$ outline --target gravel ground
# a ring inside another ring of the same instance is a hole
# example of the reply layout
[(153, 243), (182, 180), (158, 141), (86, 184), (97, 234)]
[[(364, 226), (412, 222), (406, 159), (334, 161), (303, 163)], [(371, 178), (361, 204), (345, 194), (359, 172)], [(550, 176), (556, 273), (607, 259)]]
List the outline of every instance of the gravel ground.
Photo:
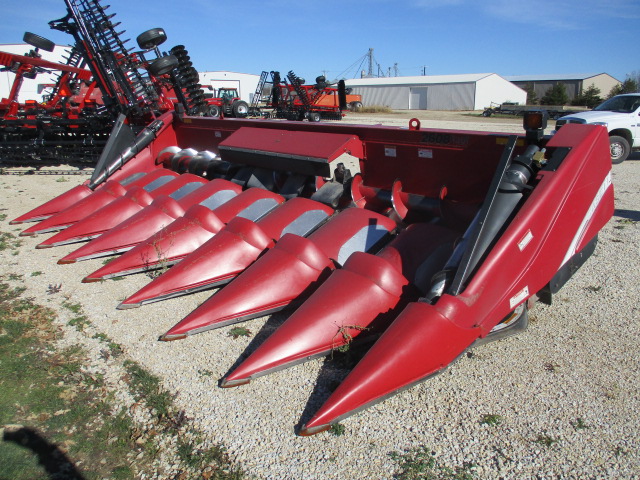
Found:
[[(296, 437), (293, 429), (305, 422), (328, 395), (328, 385), (348, 372), (330, 360), (315, 360), (253, 381), (245, 387), (221, 390), (216, 384), (237, 362), (243, 353), (258, 343), (285, 318), (284, 313), (244, 323), (253, 335), (232, 339), (225, 328), (174, 342), (158, 342), (158, 337), (211, 295), (206, 292), (123, 311), (114, 309), (120, 301), (150, 281), (142, 274), (119, 281), (83, 284), (79, 280), (103, 264), (97, 260), (57, 266), (56, 260), (76, 249), (78, 245), (39, 250), (33, 248), (45, 237), (25, 238), (18, 254), (0, 251), (0, 275), (24, 274), (29, 296), (60, 311), (60, 321), (69, 331), (67, 342), (82, 343), (92, 354), (95, 369), (110, 369), (99, 356), (100, 343), (65, 325), (71, 313), (60, 305), (65, 300), (82, 305), (96, 332), (104, 333), (124, 348), (125, 354), (162, 378), (167, 389), (176, 394), (176, 402), (213, 442), (223, 442), (248, 473), (258, 479), (391, 479), (400, 470), (389, 454), (423, 446), (433, 451), (440, 464), (453, 468), (472, 462), (476, 479), (562, 479), (640, 478), (640, 395), (638, 273), (640, 246), (640, 162), (637, 155), (612, 169), (616, 195), (616, 215), (603, 230), (595, 254), (554, 299), (554, 306), (535, 305), (529, 329), (517, 336), (477, 348), (440, 375), (344, 421), (345, 435), (322, 434), (308, 438)], [(1, 214), (0, 231), (16, 233), (23, 229), (8, 225), (8, 221), (81, 182), (82, 176), (37, 176), (0, 176)], [(467, 118), (423, 112), (422, 126), (476, 130), (519, 131), (517, 120)], [(348, 121), (407, 125), (407, 114), (379, 116), (354, 115)], [(501, 421), (493, 426), (481, 421), (485, 415), (499, 415)], [(115, 370), (109, 380), (115, 389), (123, 387)], [(61, 285), (60, 293), (48, 294), (49, 285)]]

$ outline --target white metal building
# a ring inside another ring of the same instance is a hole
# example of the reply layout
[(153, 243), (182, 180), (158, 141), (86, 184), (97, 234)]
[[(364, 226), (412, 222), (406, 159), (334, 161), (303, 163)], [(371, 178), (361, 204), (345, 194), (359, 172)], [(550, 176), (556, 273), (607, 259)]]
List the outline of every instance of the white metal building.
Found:
[(210, 85), (212, 89), (227, 88), (237, 88), (241, 99), (250, 103), (256, 90), (260, 77), (259, 75), (241, 73), (225, 71), (217, 71), (213, 72), (199, 72), (199, 81), (207, 93), (206, 87)]
[[(42, 100), (43, 90), (41, 86), (54, 83), (59, 72), (39, 74), (35, 79), (24, 79), (18, 97), (18, 101), (23, 102), (27, 100)], [(69, 47), (56, 45), (53, 52), (49, 52), (40, 50), (39, 52), (44, 60), (60, 63), (65, 63), (64, 57)], [(12, 72), (7, 71), (5, 72), (0, 72), (0, 98), (7, 98), (10, 93), (15, 76)], [(0, 51), (13, 54), (24, 55), (35, 47), (25, 44), (0, 44)], [(0, 65), (0, 68), (5, 68), (5, 65)]]
[(481, 74), (468, 74), (450, 75), (352, 79), (345, 81), (347, 87), (352, 89), (351, 93), (362, 95), (362, 102), (364, 106), (380, 105), (395, 109), (424, 110), (481, 110), (493, 103), (513, 102), (522, 104), (526, 104), (526, 92), (497, 74), (489, 73)]
[(600, 96), (604, 98), (611, 90), (615, 86), (622, 83), (607, 73), (588, 73), (586, 74), (570, 74), (506, 76), (508, 80), (518, 86), (525, 88), (530, 85), (539, 98), (543, 97), (547, 91), (558, 83), (563, 83), (570, 101), (592, 85), (600, 89)]

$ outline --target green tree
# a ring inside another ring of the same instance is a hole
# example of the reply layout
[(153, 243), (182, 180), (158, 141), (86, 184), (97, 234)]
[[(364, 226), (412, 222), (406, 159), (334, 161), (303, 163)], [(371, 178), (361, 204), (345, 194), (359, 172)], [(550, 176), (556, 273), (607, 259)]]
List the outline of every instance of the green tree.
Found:
[(571, 105), (578, 106), (585, 106), (591, 108), (593, 108), (602, 102), (602, 98), (600, 96), (601, 90), (592, 84), (585, 90), (584, 90), (571, 101)]
[(554, 86), (549, 88), (541, 99), (541, 104), (546, 105), (564, 105), (568, 104), (569, 100), (565, 85), (558, 82)]
[(628, 76), (624, 82), (613, 87), (609, 93), (608, 98), (610, 98), (616, 95), (628, 93), (634, 93), (639, 91), (638, 81), (630, 76)]
[(526, 104), (531, 105), (536, 105), (540, 102), (539, 101), (538, 97), (534, 89), (534, 85), (531, 83), (527, 83), (523, 88), (527, 94), (527, 97)]

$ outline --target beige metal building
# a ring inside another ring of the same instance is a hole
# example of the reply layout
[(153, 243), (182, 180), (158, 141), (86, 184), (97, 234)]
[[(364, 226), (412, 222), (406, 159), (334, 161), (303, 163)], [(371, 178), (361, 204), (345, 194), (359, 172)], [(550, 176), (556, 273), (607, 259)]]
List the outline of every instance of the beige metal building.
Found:
[(600, 90), (600, 97), (606, 97), (612, 88), (622, 82), (605, 73), (597, 74), (573, 74), (551, 75), (538, 75), (506, 76), (505, 78), (514, 84), (522, 88), (526, 88), (529, 84), (533, 86), (534, 91), (539, 98), (543, 97), (547, 91), (558, 83), (564, 84), (569, 98), (571, 100), (585, 89), (589, 88), (592, 84)]
[(345, 81), (347, 87), (351, 89), (353, 94), (362, 94), (362, 103), (366, 106), (378, 105), (396, 109), (423, 110), (481, 110), (493, 103), (511, 102), (524, 104), (526, 100), (526, 92), (497, 74), (490, 73), (473, 74), (371, 78), (351, 79)]

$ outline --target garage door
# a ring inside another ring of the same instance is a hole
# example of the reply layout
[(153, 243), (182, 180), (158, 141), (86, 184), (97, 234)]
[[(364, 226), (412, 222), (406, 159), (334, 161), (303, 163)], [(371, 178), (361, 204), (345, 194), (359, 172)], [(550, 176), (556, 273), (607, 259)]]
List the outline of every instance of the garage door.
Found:
[(410, 90), (409, 109), (423, 110), (427, 110), (427, 95), (428, 87), (412, 87)]

